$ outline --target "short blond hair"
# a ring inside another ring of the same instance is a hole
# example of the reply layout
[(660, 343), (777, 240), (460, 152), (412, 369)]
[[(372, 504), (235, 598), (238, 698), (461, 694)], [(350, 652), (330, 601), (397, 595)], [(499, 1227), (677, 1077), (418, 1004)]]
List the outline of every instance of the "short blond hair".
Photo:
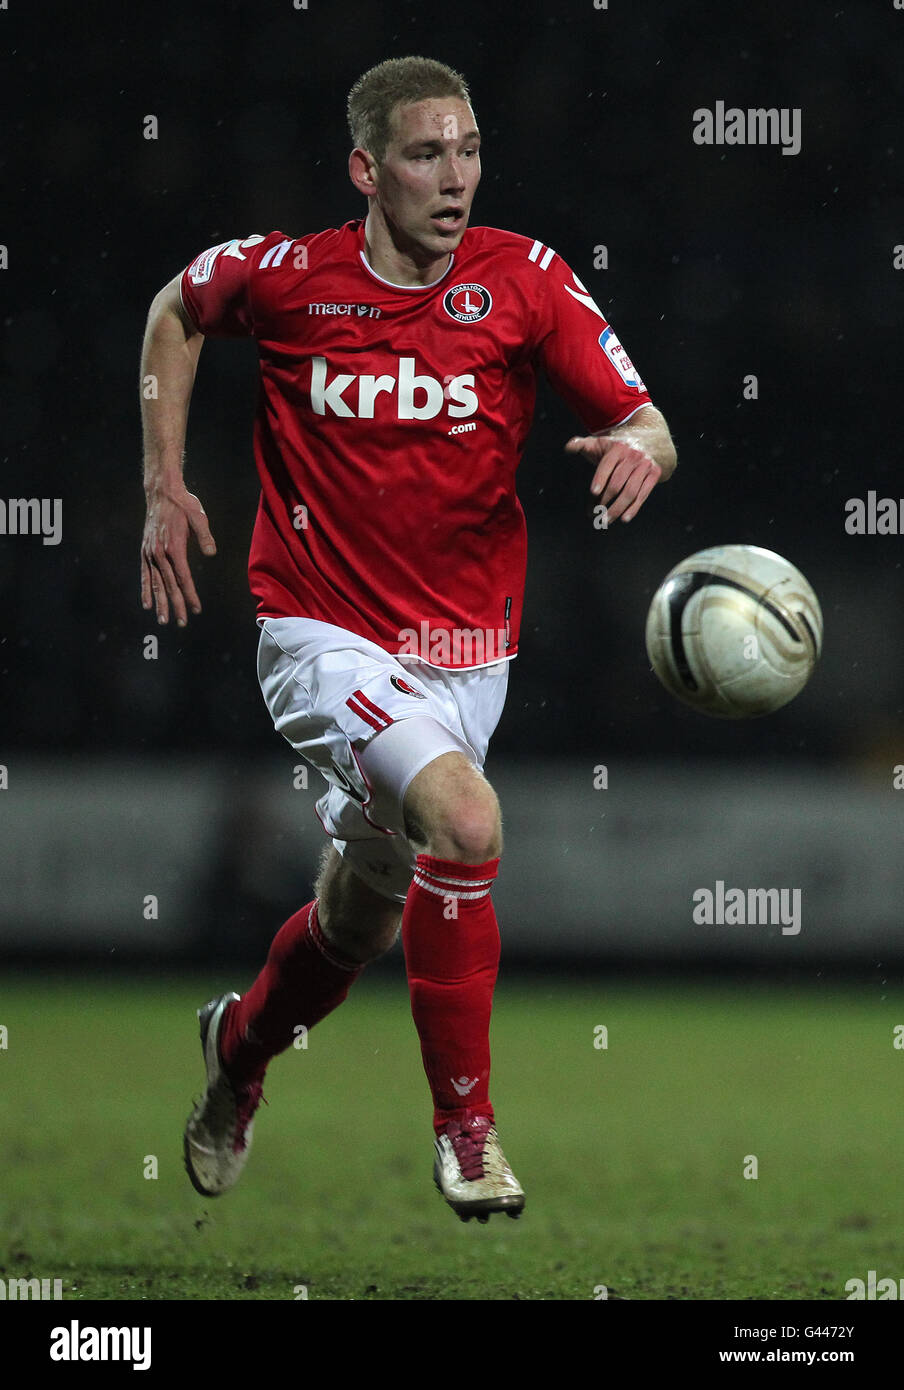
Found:
[(378, 163), (384, 158), (392, 133), (392, 116), (396, 107), (432, 98), (453, 97), (470, 103), (470, 96), (466, 81), (456, 70), (436, 60), (414, 56), (386, 60), (368, 70), (355, 82), (349, 93), (347, 107), (348, 123), (353, 145), (367, 150)]

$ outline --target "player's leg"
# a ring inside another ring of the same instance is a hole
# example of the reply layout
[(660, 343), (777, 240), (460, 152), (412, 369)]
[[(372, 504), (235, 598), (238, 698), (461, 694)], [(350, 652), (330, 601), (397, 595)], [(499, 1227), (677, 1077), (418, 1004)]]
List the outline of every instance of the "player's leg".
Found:
[(500, 951), (499, 931), (490, 895), (502, 848), (501, 820), (497, 796), (488, 782), (462, 754), (448, 753), (428, 765), (413, 780), (403, 801), (409, 836), (417, 852), (414, 879), (405, 903), (402, 928), (413, 1015), (434, 1100), (434, 1125), (437, 1135), (449, 1121), (469, 1112), (494, 1117), (489, 1098), (489, 1024)]
[(261, 1079), (270, 1060), (293, 1044), (300, 1028), (311, 1029), (344, 1000), (364, 965), (389, 949), (398, 935), (402, 908), (364, 883), (331, 845), (324, 852), (313, 900), (290, 917), (275, 937), (263, 969), (245, 995), (227, 1007), (220, 1043), (222, 1059), (231, 1076), (238, 1082)]
[(489, 1027), (500, 952), (500, 936), (490, 894), (503, 846), (499, 802), (490, 784), (462, 753), (446, 753), (423, 768), (409, 785), (404, 801), (407, 830), (417, 853), (414, 880), (406, 898), (402, 926), (412, 1010), (433, 1099), (436, 1142), (435, 1181), (446, 1199), (463, 1220), (473, 1216), (484, 1222), (494, 1210), (519, 1215), (525, 1197), (505, 1158), (497, 1140), (489, 1091), (490, 1060)]
[(389, 950), (398, 937), (402, 913), (400, 904), (379, 894), (362, 880), (332, 844), (324, 852), (320, 873), (315, 886), (315, 895), (318, 905), (318, 918), (324, 938), (347, 958), (364, 964)]
[(346, 865), (333, 847), (326, 850), (312, 901), (289, 918), (276, 935), (262, 971), (245, 995), (227, 1008), (221, 1040), (221, 1052), (226, 1068), (238, 1082), (261, 1078), (270, 1060), (293, 1044), (300, 1027), (310, 1030), (344, 1000), (365, 964), (389, 949), (397, 936), (400, 918), (399, 906), (371, 889)]
[[(326, 778), (330, 788), (315, 806), (321, 823), (341, 852), (349, 833), (359, 850), (365, 845), (364, 863), (375, 861), (377, 879), (370, 885), (330, 853), (318, 881), (324, 921), (317, 896), (294, 914), (278, 931), (260, 974), (245, 995), (224, 994), (198, 1011), (208, 1087), (187, 1121), (184, 1140), (186, 1168), (195, 1188), (209, 1196), (233, 1186), (247, 1158), (265, 1069), (271, 1058), (292, 1045), (302, 1028), (311, 1029), (342, 1002), (367, 961), (389, 947), (398, 929), (400, 909), (410, 880), (409, 850), (400, 825), (394, 832), (367, 818), (370, 790), (361, 777), (355, 744), (366, 740), (380, 721), (392, 725), (392, 717), (370, 713), (371, 699), (358, 687), (381, 681), (380, 700), (400, 697), (388, 680), (397, 669), (384, 651), (350, 633), (304, 619), (269, 620), (262, 625), (258, 653), (258, 673), (264, 698), (279, 733)], [(376, 850), (366, 848), (373, 837)]]
[(185, 1138), (186, 1169), (194, 1186), (205, 1195), (217, 1195), (235, 1184), (247, 1158), (253, 1133), (253, 1118), (261, 1098), (263, 1078), (269, 1061), (295, 1043), (301, 1029), (309, 1030), (342, 1002), (366, 963), (390, 948), (399, 932), (401, 906), (367, 887), (332, 846), (325, 853), (313, 900), (287, 919), (275, 937), (263, 968), (246, 995), (227, 994), (211, 1001), (199, 1014), (209, 1087), (187, 1123)]

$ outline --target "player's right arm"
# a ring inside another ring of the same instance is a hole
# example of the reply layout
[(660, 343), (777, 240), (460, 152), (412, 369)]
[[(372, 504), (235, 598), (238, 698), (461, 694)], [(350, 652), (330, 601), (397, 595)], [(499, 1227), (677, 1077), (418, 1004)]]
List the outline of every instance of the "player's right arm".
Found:
[(183, 478), (183, 463), (189, 404), (204, 338), (184, 309), (180, 293), (181, 273), (158, 293), (151, 304), (144, 338), (141, 369), (141, 404), (144, 444), (144, 485), (147, 509), (141, 552), (141, 596), (143, 609), (155, 609), (158, 621), (166, 624), (171, 613), (180, 627), (186, 624), (188, 613), (200, 614), (201, 608), (187, 559), (188, 536), (193, 532), (204, 555), (214, 555), (217, 549), (208, 525), (206, 514), (198, 498), (187, 491)]

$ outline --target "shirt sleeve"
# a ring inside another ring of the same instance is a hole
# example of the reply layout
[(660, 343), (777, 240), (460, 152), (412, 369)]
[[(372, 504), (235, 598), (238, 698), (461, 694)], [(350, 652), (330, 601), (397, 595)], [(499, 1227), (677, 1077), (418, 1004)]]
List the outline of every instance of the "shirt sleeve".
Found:
[(586, 288), (560, 256), (554, 254), (543, 270), (544, 258), (540, 258), (535, 270), (540, 279), (536, 327), (536, 357), (556, 391), (577, 414), (589, 432), (597, 432), (623, 422), (643, 405), (652, 403), (647, 388), (613, 329)]
[(255, 234), (244, 239), (236, 238), (211, 247), (200, 254), (183, 272), (180, 284), (182, 301), (186, 311), (200, 332), (208, 336), (235, 337), (248, 336), (254, 333), (254, 317), (251, 295), (252, 274), (261, 257), (263, 244), (269, 242), (280, 233), (272, 233), (267, 237)]

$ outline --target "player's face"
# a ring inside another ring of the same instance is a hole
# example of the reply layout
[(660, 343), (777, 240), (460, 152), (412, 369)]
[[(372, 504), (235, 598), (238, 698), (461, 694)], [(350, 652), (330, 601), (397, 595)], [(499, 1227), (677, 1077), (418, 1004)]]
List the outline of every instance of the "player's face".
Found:
[(384, 218), (395, 234), (395, 239), (423, 258), (435, 259), (456, 249), (467, 227), (472, 202), (480, 177), (480, 137), (470, 104), (456, 98), (433, 98), (395, 108), (393, 115), (394, 133), (376, 173), (378, 199)]

